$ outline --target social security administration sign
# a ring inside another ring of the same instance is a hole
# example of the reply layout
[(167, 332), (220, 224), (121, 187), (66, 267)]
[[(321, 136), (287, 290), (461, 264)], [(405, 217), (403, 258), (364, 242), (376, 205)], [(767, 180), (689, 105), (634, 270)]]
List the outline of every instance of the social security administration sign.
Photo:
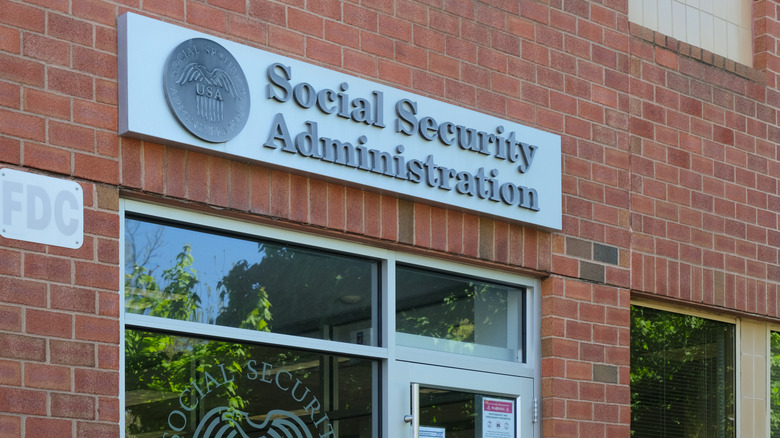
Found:
[(119, 17), (120, 45), (120, 134), (250, 161), (304, 175), (321, 178), (425, 202), (532, 225), (549, 231), (562, 229), (560, 136), (353, 76), (130, 13)]

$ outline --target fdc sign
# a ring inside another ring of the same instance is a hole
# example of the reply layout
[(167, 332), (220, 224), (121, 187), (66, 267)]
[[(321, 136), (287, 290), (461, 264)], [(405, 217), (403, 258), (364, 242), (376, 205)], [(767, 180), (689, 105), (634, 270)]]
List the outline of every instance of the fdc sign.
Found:
[(78, 183), (70, 181), (8, 169), (0, 169), (0, 205), (2, 209), (0, 216), (0, 235), (7, 238), (76, 249), (83, 245), (84, 223), (83, 192)]

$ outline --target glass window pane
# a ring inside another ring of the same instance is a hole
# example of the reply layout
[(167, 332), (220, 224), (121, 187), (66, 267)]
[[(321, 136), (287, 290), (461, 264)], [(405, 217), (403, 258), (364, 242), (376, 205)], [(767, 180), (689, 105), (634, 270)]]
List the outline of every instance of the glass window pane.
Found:
[(516, 436), (515, 417), (516, 413), (515, 400), (506, 398), (490, 397), (475, 393), (432, 388), (421, 387), (419, 395), (420, 409), (420, 436), (455, 438), (493, 437), (499, 438)]
[(378, 294), (378, 264), (374, 261), (269, 241), (235, 236), (136, 219), (126, 219), (125, 308), (127, 312), (269, 332), (377, 346), (375, 298)]
[(771, 368), (770, 387), (770, 407), (771, 409), (770, 416), (771, 438), (780, 438), (780, 333), (776, 332), (770, 332), (770, 364)]
[(631, 419), (632, 437), (735, 437), (735, 326), (731, 324), (654, 309), (631, 306)]
[(125, 360), (125, 430), (128, 437), (163, 437), (270, 436), (374, 437), (378, 429), (372, 409), (376, 395), (377, 364), (372, 361), (283, 348), (204, 340), (175, 335), (126, 329)]
[(402, 345), (511, 361), (522, 361), (522, 325), (523, 290), (500, 284), (402, 266), (398, 266), (396, 282), (396, 319), (397, 343)]

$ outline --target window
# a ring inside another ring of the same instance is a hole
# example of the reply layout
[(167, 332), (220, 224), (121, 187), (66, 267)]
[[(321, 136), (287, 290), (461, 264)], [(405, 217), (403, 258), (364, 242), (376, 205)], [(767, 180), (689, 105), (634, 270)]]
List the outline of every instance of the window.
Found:
[(780, 332), (770, 331), (770, 389), (769, 393), (770, 409), (770, 422), (771, 438), (780, 438)]
[(396, 320), (397, 342), (401, 345), (514, 361), (522, 360), (521, 329), (519, 318), (522, 313), (523, 294), (520, 289), (445, 273), (434, 272), (406, 266), (397, 266)]
[(744, 65), (752, 66), (752, 0), (629, 0), (629, 20), (640, 25), (694, 46), (735, 61)]
[[(375, 359), (252, 343), (252, 331), (364, 345), (376, 345), (376, 299), (378, 288), (378, 262), (370, 259), (349, 256), (328, 251), (130, 215), (125, 219), (125, 319), (143, 323), (143, 317), (164, 318), (157, 326), (166, 327), (165, 319), (237, 329), (242, 339), (225, 341), (207, 334), (213, 331), (202, 327), (205, 336), (128, 326), (125, 332), (125, 404), (127, 436), (146, 436), (152, 432), (177, 436), (212, 436), (212, 430), (227, 435), (308, 436), (306, 430), (318, 430), (321, 435), (375, 437), (376, 425), (372, 408), (379, 376)], [(230, 330), (217, 332), (230, 335)]]
[(205, 230), (128, 215), (125, 224), (126, 252), (125, 264), (126, 282), (126, 312), (245, 329), (361, 344), (376, 344), (374, 303), (378, 288), (378, 262), (321, 250), (210, 230)]
[(735, 419), (735, 326), (731, 324), (647, 307), (631, 306), (631, 425), (633, 437), (735, 437)]
[[(390, 420), (408, 415), (412, 383), (422, 389), (421, 418), (454, 435), (483, 430), (484, 401), (506, 409), (539, 390), (533, 381), (538, 372), (539, 342), (526, 334), (539, 332), (540, 302), (533, 292), (536, 282), (515, 275), (384, 250), (322, 237), (130, 201), (123, 201), (124, 266), (123, 361), (124, 437), (164, 436), (294, 436), (351, 437), (402, 436), (409, 433), (409, 424)], [(535, 434), (529, 411), (517, 412), (516, 431), (526, 437)], [(469, 408), (469, 422), (446, 417), (461, 408)]]
[[(332, 432), (338, 436), (372, 437), (372, 395), (375, 378), (372, 361), (293, 349), (214, 340), (129, 328), (125, 333), (125, 382), (126, 436), (148, 436), (152, 433), (187, 436), (307, 436), (304, 431), (318, 428), (324, 436)], [(207, 431), (223, 431), (221, 435)]]

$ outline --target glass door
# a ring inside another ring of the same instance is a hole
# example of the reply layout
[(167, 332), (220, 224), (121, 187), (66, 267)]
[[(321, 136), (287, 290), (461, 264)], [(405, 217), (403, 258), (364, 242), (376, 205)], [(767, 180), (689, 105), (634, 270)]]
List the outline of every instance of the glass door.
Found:
[(397, 430), (391, 430), (390, 436), (421, 438), (523, 438), (532, 437), (534, 432), (534, 402), (533, 379), (515, 376), (406, 362), (397, 362), (389, 387), (391, 404), (400, 415), (390, 420)]

